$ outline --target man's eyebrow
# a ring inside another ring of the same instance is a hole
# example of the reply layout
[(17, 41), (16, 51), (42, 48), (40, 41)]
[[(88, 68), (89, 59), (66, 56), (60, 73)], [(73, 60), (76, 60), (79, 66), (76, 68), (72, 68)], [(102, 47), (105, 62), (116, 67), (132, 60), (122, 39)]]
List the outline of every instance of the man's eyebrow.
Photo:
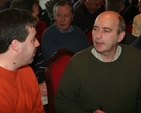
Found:
[(94, 25), (93, 28), (100, 28), (98, 26)]
[[(113, 30), (111, 28), (107, 27), (102, 27), (102, 29), (104, 29)], [(93, 28), (100, 28), (96, 25), (94, 25)]]
[(97, 25), (93, 25), (93, 27), (99, 27)]
[(108, 27), (102, 27), (102, 29), (106, 29), (112, 31), (112, 29)]

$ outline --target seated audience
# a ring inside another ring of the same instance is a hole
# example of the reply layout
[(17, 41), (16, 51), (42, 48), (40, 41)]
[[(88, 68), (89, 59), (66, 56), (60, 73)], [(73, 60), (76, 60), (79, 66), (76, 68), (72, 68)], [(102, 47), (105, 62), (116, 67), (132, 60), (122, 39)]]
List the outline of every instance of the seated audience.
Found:
[(71, 51), (75, 53), (88, 47), (91, 45), (86, 36), (81, 29), (75, 26), (71, 25), (71, 23), (73, 19), (73, 8), (71, 3), (67, 1), (62, 0), (58, 2), (57, 2), (55, 6), (54, 5), (54, 10), (53, 10), (55, 22), (53, 25), (46, 29), (46, 30), (43, 35), (42, 40), (42, 53), (45, 60), (46, 61), (50, 60), (49, 59), (59, 48), (64, 47)]
[(105, 11), (98, 16), (95, 21), (94, 26), (92, 33), (93, 37), (93, 46), (81, 51), (81, 52), (75, 54), (71, 60), (68, 64), (61, 79), (57, 92), (55, 99), (55, 108), (58, 113), (141, 113), (141, 71), (141, 52), (137, 49), (130, 46), (126, 45), (119, 44), (125, 36), (125, 28), (126, 26), (123, 17), (117, 13), (112, 11)]
[[(141, 14), (140, 12), (140, 14), (136, 15), (133, 20), (133, 24), (132, 27), (133, 25), (132, 30), (132, 34), (135, 36), (139, 37), (141, 34)], [(141, 0), (139, 0), (138, 3), (138, 9), (141, 13), (141, 1)]]
[(27, 11), (22, 10), (18, 9), (6, 9), (0, 12), (0, 100), (0, 113), (45, 113), (44, 110), (41, 100), (41, 97), (39, 87), (34, 73), (30, 66), (28, 66), (33, 60), (34, 55), (35, 57), (36, 47), (40, 45), (38, 41), (35, 37), (36, 33), (35, 27), (37, 23), (37, 19), (36, 18), (32, 16), (32, 14)]
[(88, 29), (92, 26), (93, 26), (94, 21), (95, 19), (98, 15), (99, 14), (102, 12), (101, 9), (102, 3), (103, 5), (104, 0), (85, 0), (75, 11), (74, 18), (72, 24), (79, 27), (80, 28), (84, 31)]

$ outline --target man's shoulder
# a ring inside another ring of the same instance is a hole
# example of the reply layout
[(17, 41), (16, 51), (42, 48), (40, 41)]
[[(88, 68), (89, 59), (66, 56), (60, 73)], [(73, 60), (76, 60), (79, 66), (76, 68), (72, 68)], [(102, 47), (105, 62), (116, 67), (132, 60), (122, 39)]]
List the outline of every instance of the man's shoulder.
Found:
[(90, 53), (91, 55), (91, 49), (94, 47), (92, 46), (89, 47), (78, 52), (74, 55), (74, 56), (79, 58), (83, 56), (84, 57), (89, 56)]
[(57, 31), (55, 26), (53, 25), (52, 25), (46, 29), (43, 34), (43, 37), (48, 35), (49, 34), (55, 34), (56, 30)]
[(127, 45), (121, 44), (121, 46), (123, 50), (124, 53), (132, 56), (133, 58), (133, 56), (137, 56), (141, 57), (141, 51), (138, 49), (129, 45)]
[(80, 5), (80, 6), (75, 9), (75, 15), (81, 15), (87, 13), (87, 9), (85, 5), (83, 4)]
[(137, 14), (134, 18), (134, 20), (139, 19), (140, 21), (141, 15), (141, 14)]
[(55, 29), (55, 25), (53, 23), (52, 25), (48, 27), (45, 31), (46, 32), (47, 32), (51, 31)]
[(84, 3), (83, 3), (78, 6), (80, 7), (77, 7), (75, 11), (81, 10), (85, 8), (86, 6), (85, 7)]
[(70, 62), (71, 65), (75, 65), (79, 64), (79, 65), (87, 63), (91, 60), (89, 59), (93, 57), (92, 56), (91, 49), (94, 47), (90, 46), (92, 47), (89, 47), (76, 53), (75, 54), (72, 58)]
[[(36, 77), (36, 76), (33, 70), (29, 65), (26, 65), (18, 69), (18, 72), (23, 78), (30, 78), (31, 79), (32, 77), (33, 81)], [(24, 76), (25, 77), (23, 77), (23, 76)]]
[(26, 65), (24, 66), (18, 69), (20, 70), (17, 71), (24, 71), (22, 72), (26, 71), (33, 72), (32, 68), (28, 65)]

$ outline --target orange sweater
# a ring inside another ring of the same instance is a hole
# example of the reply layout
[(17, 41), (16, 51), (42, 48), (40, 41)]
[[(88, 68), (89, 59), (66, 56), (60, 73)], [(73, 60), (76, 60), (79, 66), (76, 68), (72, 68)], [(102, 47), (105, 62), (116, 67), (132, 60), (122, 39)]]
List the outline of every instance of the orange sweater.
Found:
[(7, 70), (1, 67), (0, 68), (0, 113), (44, 113), (44, 109), (41, 100), (41, 98), (38, 84), (34, 73), (29, 66), (25, 66), (25, 67), (18, 69), (20, 70), (13, 71)]

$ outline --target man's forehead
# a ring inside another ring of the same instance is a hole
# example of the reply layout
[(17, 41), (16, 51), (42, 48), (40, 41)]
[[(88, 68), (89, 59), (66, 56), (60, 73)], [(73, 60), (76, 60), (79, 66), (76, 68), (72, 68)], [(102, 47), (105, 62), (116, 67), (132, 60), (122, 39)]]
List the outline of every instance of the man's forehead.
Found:
[(100, 28), (111, 28), (118, 27), (119, 22), (118, 19), (110, 18), (106, 18), (101, 17), (97, 18), (94, 24), (94, 26), (98, 26)]
[(110, 13), (107, 12), (105, 13), (103, 13), (98, 16), (95, 21), (95, 22), (100, 21), (104, 21), (104, 23), (109, 22), (113, 23), (111, 22), (117, 22), (118, 24), (119, 20), (118, 17), (119, 19), (119, 15), (116, 13), (108, 12)]

